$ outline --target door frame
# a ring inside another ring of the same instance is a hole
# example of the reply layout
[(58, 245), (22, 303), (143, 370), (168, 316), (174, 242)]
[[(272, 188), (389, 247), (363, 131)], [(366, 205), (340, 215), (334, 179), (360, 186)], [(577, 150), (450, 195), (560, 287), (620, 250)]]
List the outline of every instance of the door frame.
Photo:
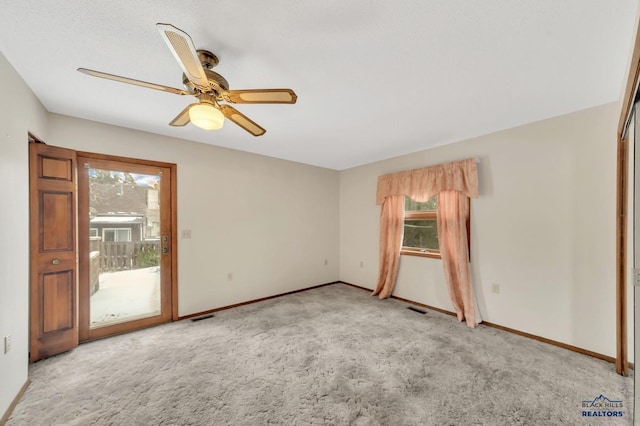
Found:
[(627, 190), (629, 182), (627, 178), (628, 174), (629, 155), (627, 130), (632, 114), (639, 83), (640, 73), (640, 23), (636, 23), (634, 45), (628, 72), (617, 131), (617, 165), (616, 234), (616, 369), (617, 373), (626, 376), (628, 375), (629, 366), (627, 346), (627, 271), (627, 218), (628, 214), (627, 210), (628, 202)]
[[(167, 322), (179, 320), (178, 309), (177, 263), (177, 164), (94, 153), (77, 151), (78, 168), (82, 167), (82, 160), (98, 160), (119, 162), (139, 166), (147, 166), (164, 168), (169, 170), (170, 176), (169, 200), (170, 242), (170, 250), (169, 254), (171, 267), (170, 276), (170, 315)], [(89, 289), (87, 284), (89, 276), (89, 253), (86, 241), (88, 237), (89, 221), (89, 216), (79, 215), (78, 221), (79, 259), (79, 315), (80, 321), (89, 321)], [(80, 342), (88, 341), (133, 330), (129, 327), (118, 327), (117, 325), (89, 330), (88, 324), (82, 324), (79, 331), (79, 338)], [(79, 179), (78, 195), (79, 199), (78, 206), (81, 202), (80, 198), (88, 194), (88, 182), (83, 179)], [(154, 317), (146, 319), (136, 320), (137, 328), (141, 328), (158, 324)]]

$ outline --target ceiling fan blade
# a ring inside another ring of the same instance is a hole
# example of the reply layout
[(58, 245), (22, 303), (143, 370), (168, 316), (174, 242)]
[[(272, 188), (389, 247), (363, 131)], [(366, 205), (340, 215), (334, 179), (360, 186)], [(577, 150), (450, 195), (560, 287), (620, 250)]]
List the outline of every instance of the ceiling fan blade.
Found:
[(250, 103), (291, 104), (296, 104), (297, 96), (293, 90), (289, 89), (254, 89), (252, 90), (229, 90), (223, 93), (222, 96), (226, 101), (234, 103)]
[(106, 73), (88, 69), (84, 68), (78, 68), (78, 71), (92, 76), (111, 80), (130, 84), (144, 87), (167, 92), (180, 95), (190, 95), (186, 91), (175, 88), (147, 82), (139, 80), (129, 78)]
[(250, 133), (255, 136), (260, 136), (264, 134), (266, 130), (244, 115), (231, 106), (227, 105), (220, 105), (220, 109), (225, 117), (241, 127)]
[(204, 89), (209, 89), (210, 85), (204, 70), (201, 64), (196, 50), (192, 40), (188, 34), (181, 30), (169, 24), (158, 23), (156, 25), (174, 56), (180, 65), (188, 79), (197, 86)]
[(192, 105), (189, 105), (169, 123), (172, 126), (184, 126), (190, 122), (189, 109), (190, 109)]

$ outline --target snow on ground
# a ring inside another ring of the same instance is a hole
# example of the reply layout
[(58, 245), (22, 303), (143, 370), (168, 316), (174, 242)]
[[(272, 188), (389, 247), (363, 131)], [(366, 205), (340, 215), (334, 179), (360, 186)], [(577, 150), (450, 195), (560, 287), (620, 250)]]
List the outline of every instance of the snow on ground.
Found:
[(152, 267), (126, 271), (104, 273), (100, 274), (100, 288), (90, 299), (91, 328), (160, 314), (160, 267)]

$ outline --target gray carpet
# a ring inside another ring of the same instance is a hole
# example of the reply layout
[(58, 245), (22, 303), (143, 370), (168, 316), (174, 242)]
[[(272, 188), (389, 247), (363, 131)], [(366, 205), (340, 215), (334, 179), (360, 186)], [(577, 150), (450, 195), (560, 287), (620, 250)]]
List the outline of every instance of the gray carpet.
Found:
[[(556, 425), (631, 424), (633, 380), (616, 375), (612, 364), (484, 326), (473, 330), (449, 316), (433, 312), (422, 315), (407, 309), (405, 304), (394, 300), (379, 301), (361, 290), (341, 284), (336, 284), (217, 313), (215, 317), (198, 322), (182, 321), (81, 345), (73, 351), (31, 365), (30, 371), (31, 384), (6, 425), (348, 425)], [(624, 418), (581, 418), (581, 401), (596, 399), (601, 394), (612, 400), (623, 400)]]

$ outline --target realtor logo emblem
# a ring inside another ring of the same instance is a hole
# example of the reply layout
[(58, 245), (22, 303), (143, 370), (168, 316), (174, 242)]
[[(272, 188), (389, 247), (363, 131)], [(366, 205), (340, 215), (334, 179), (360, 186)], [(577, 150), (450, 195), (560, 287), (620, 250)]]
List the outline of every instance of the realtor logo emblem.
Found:
[(582, 401), (581, 408), (582, 406), (582, 417), (623, 417), (624, 413), (623, 408), (623, 400), (613, 400), (601, 394), (592, 400), (588, 400)]

